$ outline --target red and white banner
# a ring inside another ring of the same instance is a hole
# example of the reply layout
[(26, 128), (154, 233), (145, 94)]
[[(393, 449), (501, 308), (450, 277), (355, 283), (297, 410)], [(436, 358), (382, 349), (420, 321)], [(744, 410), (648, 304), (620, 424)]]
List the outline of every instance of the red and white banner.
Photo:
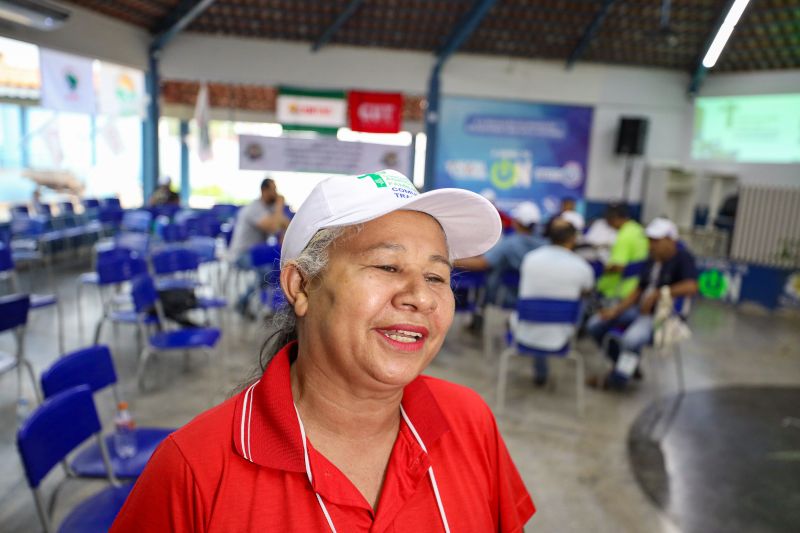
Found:
[(402, 93), (386, 93), (350, 91), (348, 99), (350, 128), (354, 131), (373, 133), (396, 133), (400, 131), (402, 121), (403, 97)]

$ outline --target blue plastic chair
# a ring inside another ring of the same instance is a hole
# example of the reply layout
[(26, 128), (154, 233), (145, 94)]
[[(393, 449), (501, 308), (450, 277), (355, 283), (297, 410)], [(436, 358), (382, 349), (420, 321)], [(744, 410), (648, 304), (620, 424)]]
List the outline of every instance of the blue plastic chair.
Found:
[(154, 252), (150, 258), (157, 278), (156, 284), (158, 290), (183, 289), (192, 289), (201, 285), (196, 276), (200, 263), (198, 255), (192, 250), (180, 245), (173, 245), (164, 247)]
[[(119, 392), (116, 386), (117, 376), (110, 350), (106, 345), (97, 345), (64, 355), (49, 368), (42, 373), (41, 384), (45, 398), (49, 398), (73, 387), (81, 385), (88, 385), (92, 393), (111, 386), (116, 404), (120, 402)], [(113, 443), (113, 434), (107, 435), (105, 440), (114, 474), (119, 479), (129, 479), (138, 477), (156, 448), (175, 429), (165, 428), (135, 427), (135, 436), (137, 443), (137, 453), (131, 458), (121, 458), (117, 453)], [(108, 476), (100, 448), (96, 443), (83, 448), (70, 463), (70, 470), (77, 476), (82, 477), (99, 478)]]
[(563, 347), (553, 350), (543, 350), (536, 347), (523, 345), (510, 333), (508, 338), (509, 347), (502, 352), (500, 356), (497, 390), (496, 409), (498, 413), (503, 411), (505, 404), (508, 366), (511, 356), (516, 355), (539, 357), (556, 357), (573, 359), (576, 363), (576, 394), (578, 415), (583, 415), (584, 405), (583, 393), (584, 379), (584, 367), (582, 357), (575, 353), (574, 346), (577, 327), (581, 312), (581, 300), (538, 299), (518, 299), (516, 310), (519, 323), (531, 323), (553, 325), (568, 325), (574, 328), (573, 333)]
[(114, 236), (113, 241), (113, 247), (122, 248), (126, 248), (138, 254), (142, 257), (147, 257), (149, 252), (150, 242), (150, 235), (139, 232), (122, 232)]
[(481, 272), (467, 271), (458, 269), (454, 269), (451, 275), (451, 287), (456, 297), (456, 312), (472, 312), (477, 308), (480, 291), (485, 290), (486, 284), (486, 272)]
[(24, 342), (25, 332), (24, 332), (30, 305), (29, 296), (24, 294), (15, 294), (0, 297), (0, 333), (10, 331), (14, 334), (16, 346), (15, 354), (10, 354), (0, 351), (0, 375), (17, 368), (17, 380), (18, 384), (17, 395), (18, 399), (22, 397), (22, 366), (27, 369), (36, 397), (40, 400), (40, 396), (33, 367), (26, 357)]
[[(124, 296), (107, 294), (107, 289), (113, 287), (118, 288), (122, 285), (140, 275), (148, 272), (146, 262), (137, 255), (133, 254), (127, 257), (112, 255), (108, 257), (98, 258), (96, 269), (98, 276), (98, 287), (100, 291), (102, 314), (96, 325), (92, 344), (98, 344), (104, 323), (108, 320), (114, 324), (127, 324), (134, 325), (139, 323), (138, 315), (133, 307), (120, 307), (121, 301), (130, 302), (130, 297)], [(156, 319), (152, 316), (148, 323), (155, 323)]]
[(142, 351), (137, 372), (137, 377), (140, 388), (144, 389), (144, 374), (148, 360), (153, 353), (180, 350), (184, 351), (199, 350), (205, 353), (210, 361), (211, 357), (210, 350), (216, 346), (221, 336), (221, 330), (217, 328), (187, 328), (175, 330), (169, 330), (163, 329), (153, 334), (148, 334), (147, 327), (147, 321), (153, 309), (162, 328), (166, 328), (166, 322), (154, 281), (149, 275), (141, 275), (132, 281), (132, 294), (135, 310), (139, 318), (139, 327), (148, 342)]
[[(59, 298), (54, 294), (41, 294), (35, 293), (30, 295), (30, 310), (36, 310), (51, 307), (55, 307), (57, 322), (59, 353), (64, 353), (64, 331), (63, 318)], [(0, 278), (6, 278), (9, 282), (11, 286), (11, 292), (20, 292), (19, 282), (17, 278), (13, 256), (11, 250), (4, 244), (0, 242)]]
[(81, 502), (61, 522), (58, 531), (63, 533), (108, 531), (132, 488), (132, 484), (120, 485), (112, 473), (107, 449), (102, 438), (100, 422), (94, 405), (90, 388), (82, 385), (64, 391), (48, 399), (39, 406), (21, 426), (17, 433), (17, 446), (22, 462), (28, 484), (32, 491), (38, 515), (45, 532), (53, 531), (50, 514), (46, 509), (52, 509), (57, 489), (49, 505), (45, 505), (40, 489), (41, 483), (54, 466), (64, 461), (71, 452), (93, 435), (96, 439), (108, 474), (108, 479), (111, 485)]
[(129, 232), (150, 233), (150, 226), (153, 220), (153, 216), (149, 211), (141, 210), (125, 211), (122, 218), (121, 225), (121, 230)]
[(252, 246), (249, 251), (252, 270), (258, 273), (265, 272), (267, 277), (259, 282), (262, 284), (258, 287), (260, 302), (263, 304), (259, 310), (259, 315), (276, 311), (284, 302), (279, 280), (280, 272), (280, 261), (281, 247), (277, 244), (267, 244), (265, 243)]

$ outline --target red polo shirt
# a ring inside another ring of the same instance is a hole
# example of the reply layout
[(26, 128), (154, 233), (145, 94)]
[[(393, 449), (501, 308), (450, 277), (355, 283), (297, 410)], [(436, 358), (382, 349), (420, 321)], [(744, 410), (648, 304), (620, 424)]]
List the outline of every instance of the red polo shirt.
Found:
[(156, 451), (132, 491), (111, 529), (113, 533), (128, 532), (206, 531), (211, 532), (276, 531), (326, 532), (330, 529), (313, 491), (320, 495), (338, 532), (439, 532), (444, 530), (427, 469), (432, 464), (444, 509), (452, 532), (518, 532), (535, 511), (534, 505), (508, 453), (489, 408), (476, 393), (467, 388), (423, 375), (405, 387), (402, 405), (428, 450), (426, 454), (402, 420), (391, 455), (376, 511), (342, 472), (308, 443), (309, 458), (314, 482), (312, 489), (305, 472), (303, 448), (290, 385), (290, 358), (296, 346), (290, 344), (275, 356), (259, 382), (224, 403), (204, 413), (166, 439)]

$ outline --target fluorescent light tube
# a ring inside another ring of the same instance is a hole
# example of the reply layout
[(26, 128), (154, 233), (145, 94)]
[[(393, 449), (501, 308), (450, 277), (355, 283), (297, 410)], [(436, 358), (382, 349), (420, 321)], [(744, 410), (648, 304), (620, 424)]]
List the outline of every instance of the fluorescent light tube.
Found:
[(744, 10), (748, 5), (750, 0), (736, 0), (730, 9), (711, 44), (708, 49), (702, 63), (704, 67), (711, 68), (715, 65), (721, 53), (740, 18)]

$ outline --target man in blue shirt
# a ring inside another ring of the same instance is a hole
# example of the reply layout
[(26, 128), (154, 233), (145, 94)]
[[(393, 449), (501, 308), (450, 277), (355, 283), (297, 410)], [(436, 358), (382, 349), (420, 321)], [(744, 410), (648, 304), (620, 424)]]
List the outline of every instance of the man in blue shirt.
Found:
[(589, 386), (623, 388), (638, 369), (641, 348), (650, 342), (653, 334), (653, 315), (662, 287), (669, 287), (672, 299), (690, 298), (697, 293), (697, 271), (694, 258), (686, 248), (678, 245), (678, 231), (674, 223), (664, 218), (656, 218), (647, 227), (645, 232), (649, 240), (650, 256), (641, 275), (638, 287), (630, 294), (614, 306), (602, 309), (588, 321), (587, 329), (599, 344), (610, 330), (616, 327), (626, 326), (619, 349), (606, 354), (614, 363), (614, 369), (604, 378), (595, 377), (589, 380)]
[[(536, 234), (536, 228), (541, 219), (541, 212), (535, 203), (527, 201), (519, 204), (510, 212), (513, 223), (514, 232), (503, 237), (496, 245), (483, 255), (459, 260), (455, 262), (455, 268), (471, 271), (488, 271), (487, 290), (483, 304), (488, 303), (513, 307), (518, 291), (519, 270), (524, 256), (529, 252), (545, 244), (545, 240)], [(469, 329), (479, 332), (482, 324), (482, 310), (478, 308)]]

